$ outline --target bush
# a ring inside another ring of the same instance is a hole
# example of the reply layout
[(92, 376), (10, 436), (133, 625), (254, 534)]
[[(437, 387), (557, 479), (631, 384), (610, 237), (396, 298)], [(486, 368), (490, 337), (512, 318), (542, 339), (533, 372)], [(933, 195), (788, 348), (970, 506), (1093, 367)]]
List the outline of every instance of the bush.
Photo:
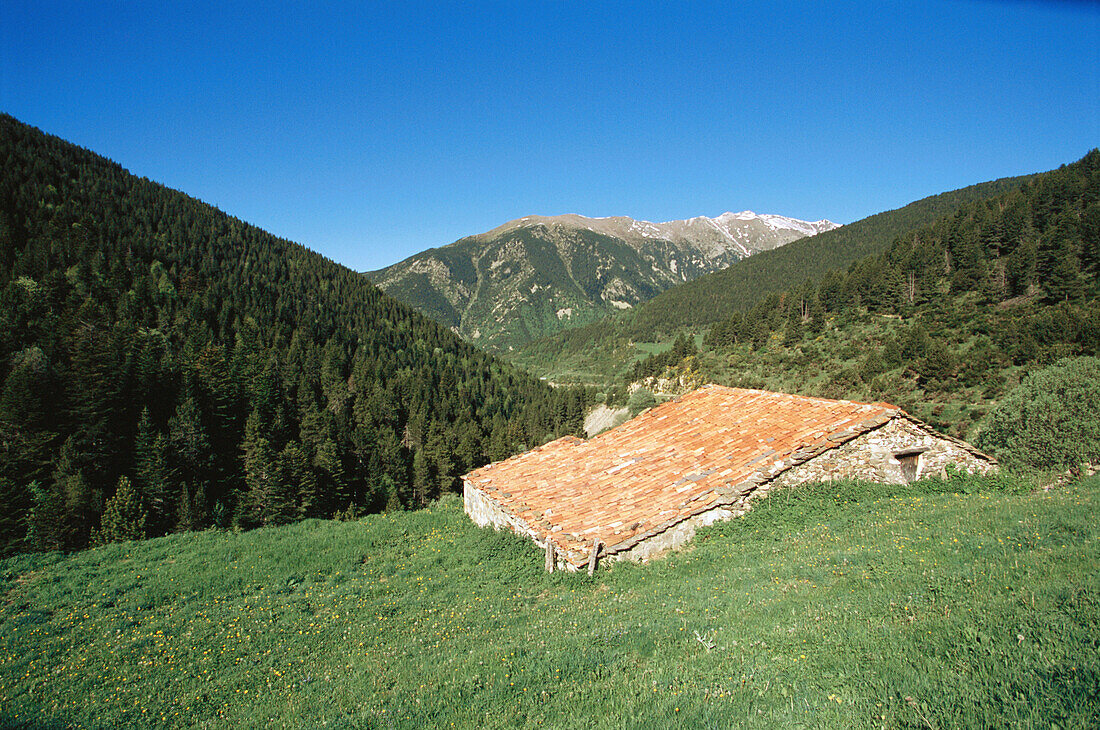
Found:
[(628, 406), (631, 417), (638, 415), (641, 412), (656, 405), (656, 399), (653, 393), (647, 388), (638, 388), (630, 397), (628, 401)]
[(1074, 468), (1085, 462), (1100, 462), (1100, 359), (1092, 356), (1061, 360), (1048, 367), (1030, 374), (988, 416), (978, 441), (980, 447), (991, 451), (1009, 468), (1052, 469)]

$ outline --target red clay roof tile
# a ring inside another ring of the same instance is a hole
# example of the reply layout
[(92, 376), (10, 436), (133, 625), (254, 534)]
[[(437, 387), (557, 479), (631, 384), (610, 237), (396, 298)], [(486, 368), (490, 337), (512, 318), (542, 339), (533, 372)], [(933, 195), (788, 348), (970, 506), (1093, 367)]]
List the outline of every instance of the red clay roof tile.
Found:
[(629, 422), (586, 441), (568, 435), (520, 455), (472, 471), (463, 478), (513, 514), (519, 514), (542, 540), (550, 537), (562, 557), (577, 566), (585, 561), (593, 539), (599, 538), (609, 553), (634, 545), (634, 537), (663, 529), (702, 511), (734, 501), (747, 482), (759, 483), (785, 468), (886, 423), (901, 411), (887, 403), (866, 404), (717, 386), (707, 386), (647, 411)]

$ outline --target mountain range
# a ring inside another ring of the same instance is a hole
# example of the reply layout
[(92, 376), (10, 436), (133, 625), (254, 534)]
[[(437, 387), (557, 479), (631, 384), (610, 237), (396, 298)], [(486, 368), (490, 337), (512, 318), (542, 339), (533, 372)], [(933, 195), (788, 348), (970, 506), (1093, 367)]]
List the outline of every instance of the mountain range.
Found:
[(619, 310), (630, 309), (671, 287), (723, 269), (758, 252), (775, 249), (793, 241), (839, 227), (828, 220), (809, 222), (785, 216), (746, 211), (658, 223), (623, 217), (590, 218), (572, 214), (553, 216), (526, 216), (443, 247), (426, 250), (396, 264), (367, 274), (384, 291), (488, 350), (507, 350), (545, 335), (598, 320)]
[(882, 254), (898, 239), (977, 202), (988, 200), (1025, 186), (1036, 175), (1027, 175), (984, 182), (920, 199), (898, 209), (881, 212), (858, 221), (757, 254), (717, 272), (702, 276), (668, 289), (628, 311), (525, 343), (509, 354), (510, 359), (531, 372), (557, 382), (603, 382), (613, 373), (629, 367), (639, 353), (634, 343), (670, 341), (680, 332), (702, 333), (736, 311), (746, 312), (770, 295), (778, 294), (805, 280), (817, 281), (832, 271), (842, 271), (864, 259)]

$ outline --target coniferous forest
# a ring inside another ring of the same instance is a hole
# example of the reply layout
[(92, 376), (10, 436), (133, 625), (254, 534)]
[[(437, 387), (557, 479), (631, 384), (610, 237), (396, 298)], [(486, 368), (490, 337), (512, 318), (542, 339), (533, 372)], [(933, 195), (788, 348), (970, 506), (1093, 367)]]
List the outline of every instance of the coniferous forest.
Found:
[(460, 341), (450, 332), (382, 294), (361, 275), (162, 185), (131, 175), (117, 164), (2, 115), (0, 124), (0, 467), (0, 555), (27, 550), (76, 549), (97, 543), (220, 526), (250, 527), (358, 512), (417, 507), (457, 487), (461, 473), (581, 427), (586, 395), (581, 390), (555, 389)]
[[(807, 279), (799, 286), (765, 297), (747, 312), (735, 312), (712, 327), (705, 342), (712, 347), (727, 348), (744, 341), (762, 346), (777, 331), (788, 344), (798, 344), (806, 331), (821, 332), (827, 314), (840, 315), (858, 310), (902, 318), (913, 323), (905, 341), (893, 341), (885, 357), (896, 366), (905, 357), (922, 361), (926, 378), (957, 377), (960, 367), (977, 370), (977, 379), (998, 362), (1023, 364), (1070, 355), (1096, 354), (1100, 344), (1100, 150), (1093, 150), (1077, 162), (1032, 178), (1017, 190), (963, 206), (958, 212), (898, 237), (884, 254), (865, 257), (844, 268), (831, 269), (818, 280)], [(954, 363), (949, 342), (931, 340), (921, 321), (944, 323), (964, 319), (968, 334), (980, 336), (981, 357)]]

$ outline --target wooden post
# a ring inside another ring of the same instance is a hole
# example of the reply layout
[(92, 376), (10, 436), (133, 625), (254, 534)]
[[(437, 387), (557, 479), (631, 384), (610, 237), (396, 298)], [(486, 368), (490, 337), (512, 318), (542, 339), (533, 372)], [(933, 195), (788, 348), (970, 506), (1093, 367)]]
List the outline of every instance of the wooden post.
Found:
[(598, 553), (601, 545), (600, 541), (597, 537), (593, 542), (588, 562), (588, 575), (592, 576), (596, 570)]
[(556, 553), (554, 545), (549, 536), (547, 536), (545, 554), (545, 568), (548, 573), (553, 573), (556, 566)]

